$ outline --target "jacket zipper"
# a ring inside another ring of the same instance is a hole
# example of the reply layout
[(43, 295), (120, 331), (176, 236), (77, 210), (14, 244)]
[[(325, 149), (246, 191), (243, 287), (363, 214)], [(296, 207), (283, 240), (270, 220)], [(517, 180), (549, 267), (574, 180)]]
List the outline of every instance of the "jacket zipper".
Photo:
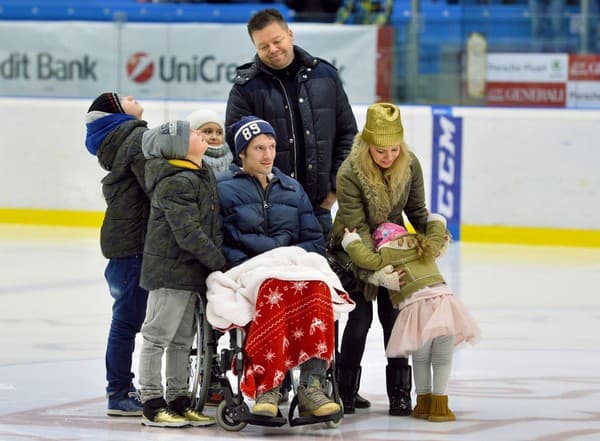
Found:
[(263, 211), (264, 215), (263, 217), (264, 219), (263, 227), (265, 228), (265, 231), (268, 231), (268, 211), (269, 207), (268, 200), (268, 193), (271, 186), (271, 182), (268, 183), (265, 190), (257, 179), (253, 177), (253, 180), (262, 198)]
[(297, 149), (296, 145), (297, 141), (295, 137), (294, 118), (291, 108), (291, 104), (288, 96), (286, 92), (285, 87), (281, 81), (276, 76), (272, 75), (274, 79), (278, 82), (281, 87), (285, 100), (288, 106), (288, 111), (289, 119), (291, 127), (291, 134), (293, 141), (293, 146), (294, 168), (294, 179), (298, 180), (297, 163)]

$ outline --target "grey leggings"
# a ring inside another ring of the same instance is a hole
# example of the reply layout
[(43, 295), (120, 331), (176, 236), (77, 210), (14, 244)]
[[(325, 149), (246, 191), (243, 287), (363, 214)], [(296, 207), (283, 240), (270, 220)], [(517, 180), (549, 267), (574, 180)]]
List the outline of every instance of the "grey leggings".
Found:
[[(453, 352), (455, 337), (450, 335), (437, 337), (428, 341), (420, 348), (412, 354), (416, 394), (421, 395), (433, 392), (434, 395), (446, 395), (446, 391), (449, 381), (452, 363)], [(433, 385), (432, 382), (432, 370), (433, 372)]]

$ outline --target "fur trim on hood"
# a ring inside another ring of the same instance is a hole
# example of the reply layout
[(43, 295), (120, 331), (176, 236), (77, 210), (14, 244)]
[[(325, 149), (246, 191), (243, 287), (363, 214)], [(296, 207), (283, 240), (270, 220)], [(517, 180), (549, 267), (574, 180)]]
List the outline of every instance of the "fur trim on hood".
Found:
[(354, 139), (351, 151), (348, 157), (352, 169), (356, 175), (363, 190), (368, 204), (367, 210), (369, 217), (369, 224), (376, 225), (386, 222), (391, 211), (398, 203), (405, 192), (407, 184), (411, 179), (411, 156), (405, 143), (401, 144), (401, 154), (389, 169), (382, 171), (373, 161), (368, 151), (370, 146), (362, 140), (360, 131)]

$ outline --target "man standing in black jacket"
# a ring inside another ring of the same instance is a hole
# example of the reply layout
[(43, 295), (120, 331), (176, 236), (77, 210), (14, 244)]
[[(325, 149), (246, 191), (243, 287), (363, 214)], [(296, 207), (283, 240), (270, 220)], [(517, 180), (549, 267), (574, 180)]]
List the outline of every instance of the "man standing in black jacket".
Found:
[(228, 145), (234, 145), (232, 125), (244, 116), (255, 115), (269, 122), (276, 129), (278, 153), (274, 163), (281, 171), (299, 181), (308, 195), (326, 238), (331, 228), (331, 208), (335, 201), (335, 186), (337, 170), (348, 154), (357, 129), (357, 125), (341, 81), (334, 66), (322, 59), (314, 57), (294, 44), (292, 31), (281, 14), (275, 9), (264, 9), (252, 16), (247, 25), (249, 34), (257, 51), (254, 61), (238, 67), (229, 96), (226, 113), (226, 132)]

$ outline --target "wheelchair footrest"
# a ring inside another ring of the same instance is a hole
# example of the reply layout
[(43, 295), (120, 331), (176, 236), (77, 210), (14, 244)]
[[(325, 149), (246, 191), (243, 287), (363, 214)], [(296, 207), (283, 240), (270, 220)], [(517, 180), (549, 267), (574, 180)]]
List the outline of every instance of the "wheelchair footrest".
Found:
[(271, 427), (280, 427), (287, 424), (287, 420), (280, 414), (275, 417), (266, 416), (249, 413), (250, 414), (243, 416), (242, 420), (250, 424)]
[(323, 416), (302, 416), (295, 418), (290, 417), (289, 422), (290, 426), (296, 426), (312, 424), (324, 422), (332, 421), (336, 423), (343, 418), (343, 410), (334, 414)]

